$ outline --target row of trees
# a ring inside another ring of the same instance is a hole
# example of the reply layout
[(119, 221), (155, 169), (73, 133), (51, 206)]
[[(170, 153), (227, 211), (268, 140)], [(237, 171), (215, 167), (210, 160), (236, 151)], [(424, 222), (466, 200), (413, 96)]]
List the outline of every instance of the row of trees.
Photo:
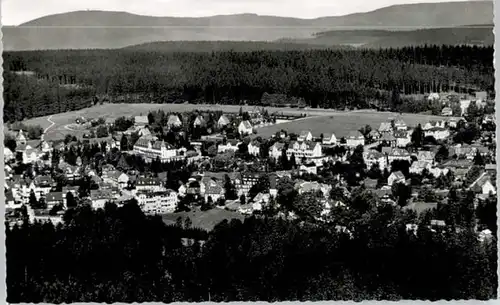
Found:
[[(238, 104), (242, 101), (260, 103), (264, 93), (277, 94), (300, 98), (290, 100), (298, 103), (304, 101), (307, 105), (333, 108), (366, 107), (375, 101), (378, 106), (392, 107), (397, 94), (410, 94), (452, 90), (464, 92), (470, 89), (493, 90), (493, 47), (431, 47), (378, 50), (330, 50), (234, 52), (228, 51), (213, 53), (182, 53), (115, 50), (50, 51), (17, 52), (4, 54), (6, 71), (5, 75), (6, 109), (4, 115), (5, 121), (76, 109), (96, 102), (91, 97), (117, 102), (153, 102), (166, 103), (180, 101), (204, 103)], [(35, 82), (34, 77), (17, 75), (10, 72), (21, 67), (35, 72), (42, 82)], [(79, 84), (79, 89), (68, 89), (60, 84)], [(462, 60), (464, 53), (475, 60), (471, 62)], [(32, 105), (28, 101), (37, 101)]]
[[(7, 302), (79, 302), (210, 301), (354, 300), (379, 299), (393, 300), (406, 299), (487, 299), (496, 297), (497, 272), (496, 240), (481, 243), (471, 228), (456, 231), (447, 226), (434, 234), (428, 227), (433, 215), (428, 213), (418, 217), (413, 212), (403, 210), (396, 206), (377, 205), (365, 191), (349, 202), (350, 210), (337, 211), (338, 222), (319, 226), (313, 223), (264, 217), (251, 217), (242, 222), (238, 220), (224, 221), (208, 232), (186, 228), (189, 223), (178, 221), (176, 226), (166, 226), (159, 217), (145, 217), (135, 202), (131, 202), (120, 208), (110, 203), (102, 210), (93, 211), (85, 205), (68, 210), (64, 216), (65, 225), (27, 224), (6, 231), (7, 266)], [(303, 202), (315, 203), (314, 194), (299, 195)], [(419, 227), (416, 233), (406, 230), (406, 223), (417, 223)], [(490, 213), (496, 206), (490, 204), (482, 213)], [(349, 231), (342, 231), (343, 222), (349, 222)], [(298, 212), (307, 215), (307, 210), (297, 207)], [(459, 215), (443, 209), (440, 213)], [(467, 220), (457, 218), (457, 225)]]

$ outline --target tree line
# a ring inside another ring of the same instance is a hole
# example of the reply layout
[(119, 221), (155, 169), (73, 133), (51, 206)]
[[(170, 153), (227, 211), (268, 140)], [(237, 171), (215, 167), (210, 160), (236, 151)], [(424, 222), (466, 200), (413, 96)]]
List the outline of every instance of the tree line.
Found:
[[(362, 191), (348, 202), (351, 209), (334, 211), (334, 222), (319, 225), (313, 221), (293, 220), (263, 216), (252, 216), (243, 221), (235, 220), (224, 220), (211, 231), (207, 232), (190, 227), (189, 221), (178, 220), (176, 225), (165, 225), (160, 216), (145, 216), (134, 200), (121, 207), (108, 203), (104, 209), (92, 210), (88, 204), (69, 209), (64, 216), (65, 224), (55, 226), (50, 223), (26, 223), (6, 229), (7, 285), (7, 302), (74, 302), (215, 301), (351, 300), (448, 299), (490, 299), (496, 296), (497, 275), (496, 270), (496, 236), (489, 242), (479, 242), (476, 234), (468, 225), (457, 231), (458, 226), (471, 223), (470, 212), (467, 219), (457, 218), (460, 214), (447, 208), (420, 216), (395, 206), (378, 204), (368, 192)], [(430, 228), (430, 219), (435, 212), (454, 218), (453, 225), (442, 228)], [(306, 203), (297, 212), (308, 213), (302, 208), (315, 203), (314, 193), (297, 196)], [(496, 200), (480, 213), (494, 215)], [(417, 233), (407, 230), (406, 223), (418, 224)], [(287, 202), (288, 197), (297, 195), (282, 193), (280, 201)], [(457, 209), (466, 200), (457, 199)]]
[[(4, 114), (5, 121), (76, 109), (87, 106), (97, 101), (143, 103), (168, 103), (179, 102), (237, 104), (245, 102), (259, 104), (264, 93), (287, 95), (294, 103), (299, 98), (312, 107), (338, 108), (353, 107), (364, 108), (374, 104), (380, 107), (390, 107), (398, 95), (418, 94), (453, 90), (459, 92), (478, 90), (493, 91), (493, 47), (449, 46), (426, 46), (395, 49), (367, 50), (322, 50), (278, 51), (266, 50), (247, 52), (224, 51), (199, 53), (195, 52), (167, 52), (140, 50), (69, 50), (10, 52), (4, 54), (5, 66), (6, 110)], [(33, 71), (41, 81), (33, 81), (34, 76), (21, 76), (10, 72), (22, 70)]]

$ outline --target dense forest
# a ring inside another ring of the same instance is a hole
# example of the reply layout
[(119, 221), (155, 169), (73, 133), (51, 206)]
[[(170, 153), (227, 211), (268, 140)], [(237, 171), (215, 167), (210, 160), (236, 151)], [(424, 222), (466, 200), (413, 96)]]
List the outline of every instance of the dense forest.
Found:
[[(403, 95), (453, 90), (459, 92), (479, 89), (494, 92), (493, 47), (447, 46), (426, 46), (378, 50), (337, 50), (263, 51), (241, 52), (230, 51), (214, 52), (171, 52), (136, 50), (73, 50), (8, 52), (4, 53), (4, 78), (5, 102), (4, 121), (11, 121), (86, 107), (94, 102), (167, 103), (177, 102), (239, 104), (243, 102), (258, 104), (264, 92), (303, 98), (310, 107), (338, 108), (353, 107), (364, 108), (374, 103), (389, 108)], [(32, 71), (37, 76), (21, 75), (12, 71)]]
[[(419, 217), (413, 212), (390, 205), (377, 205), (368, 192), (362, 191), (348, 203), (352, 208), (343, 212), (337, 211), (333, 222), (319, 225), (313, 222), (295, 221), (254, 215), (242, 222), (238, 220), (224, 221), (208, 232), (193, 228), (188, 220), (178, 219), (176, 225), (165, 226), (160, 216), (145, 216), (134, 200), (121, 207), (108, 203), (104, 210), (93, 211), (90, 206), (82, 205), (68, 210), (64, 216), (65, 225), (58, 225), (35, 223), (7, 228), (6, 236), (7, 278), (7, 301), (11, 303), (24, 302), (44, 302), (49, 303), (72, 302), (217, 301), (244, 301), (408, 299), (440, 300), (463, 299), (488, 299), (496, 297), (497, 277), (497, 266), (496, 236), (480, 243), (471, 225), (470, 203), (465, 197)], [(452, 224), (443, 228), (429, 228), (430, 221), (438, 213)], [(490, 215), (495, 211), (496, 198), (479, 209)], [(408, 231), (406, 223), (418, 223), (417, 232)], [(349, 231), (339, 229), (343, 223), (349, 223)], [(277, 197), (281, 201), (289, 199), (289, 193)], [(496, 226), (495, 218), (488, 227)]]

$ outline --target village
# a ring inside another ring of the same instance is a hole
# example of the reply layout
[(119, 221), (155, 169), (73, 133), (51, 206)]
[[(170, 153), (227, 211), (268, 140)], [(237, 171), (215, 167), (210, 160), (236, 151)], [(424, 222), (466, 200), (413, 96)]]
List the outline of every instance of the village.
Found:
[[(29, 140), (25, 131), (17, 130), (15, 150), (4, 146), (6, 211), (9, 224), (40, 221), (64, 222), (64, 211), (86, 203), (94, 209), (103, 209), (108, 201), (120, 205), (135, 199), (145, 214), (166, 215), (193, 210), (204, 211), (219, 209), (243, 215), (267, 214), (291, 218), (298, 217), (293, 209), (284, 207), (286, 199), (279, 200), (280, 195), (292, 191), (298, 194), (314, 194), (320, 207), (311, 211), (315, 220), (328, 221), (331, 213), (348, 207), (342, 200), (361, 190), (368, 190), (381, 202), (396, 205), (421, 213), (446, 203), (451, 189), (461, 189), (473, 192), (475, 205), (496, 195), (495, 124), (494, 112), (485, 111), (485, 102), (463, 101), (460, 105), (461, 119), (449, 118), (453, 112), (450, 107), (443, 107), (441, 119), (410, 127), (399, 115), (377, 126), (367, 126), (338, 138), (335, 130), (323, 133), (307, 130), (295, 134), (283, 129), (269, 138), (259, 137), (258, 128), (299, 118), (278, 118), (262, 109), (237, 114), (214, 112), (166, 113), (162, 111), (150, 112), (147, 116), (123, 117), (113, 120), (75, 118), (75, 125), (87, 124), (108, 137), (104, 140), (95, 139), (85, 133), (81, 139), (68, 135), (64, 141)], [(431, 219), (434, 226), (445, 226), (444, 219)]]

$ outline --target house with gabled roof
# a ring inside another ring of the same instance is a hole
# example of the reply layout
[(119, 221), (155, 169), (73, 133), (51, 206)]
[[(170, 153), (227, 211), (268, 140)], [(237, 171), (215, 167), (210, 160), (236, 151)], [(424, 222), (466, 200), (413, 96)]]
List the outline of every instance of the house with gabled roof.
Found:
[(223, 114), (223, 115), (220, 116), (217, 122), (217, 126), (220, 128), (221, 128), (230, 124), (231, 121), (230, 120), (227, 116)]
[(135, 187), (137, 191), (143, 191), (158, 192), (165, 191), (165, 189), (160, 179), (153, 177), (138, 177), (135, 184)]
[(27, 139), (22, 129), (21, 128), (16, 136), (15, 141), (16, 139), (16, 144), (17, 146), (26, 145), (27, 143)]
[(196, 127), (201, 127), (206, 125), (206, 121), (204, 117), (202, 115), (198, 115), (195, 119), (193, 123), (193, 126)]
[(383, 134), (386, 133), (391, 133), (393, 132), (393, 128), (391, 123), (389, 122), (382, 122), (380, 125), (379, 130), (378, 128), (379, 133)]
[(378, 180), (377, 179), (373, 179), (367, 178), (363, 181), (363, 185), (368, 189), (376, 189), (376, 188), (378, 184)]
[(432, 127), (432, 128), (425, 130), (424, 133), (425, 137), (432, 137), (437, 140), (443, 140), (449, 137), (450, 136), (450, 132), (447, 128), (439, 127)]
[(390, 176), (389, 175), (387, 184), (390, 186), (394, 185), (392, 184), (402, 183), (406, 183), (406, 179), (404, 175), (401, 171), (398, 171), (391, 173)]
[(6, 164), (8, 162), (15, 159), (15, 156), (13, 152), (8, 148), (4, 146), (4, 160)]
[(45, 202), (48, 210), (52, 209), (54, 206), (58, 205), (62, 205), (64, 204), (64, 200), (63, 193), (61, 192), (50, 192), (46, 194), (45, 198)]
[(248, 120), (241, 122), (238, 127), (238, 131), (240, 135), (248, 135), (253, 133), (253, 128), (251, 124)]
[(417, 154), (417, 159), (418, 161), (422, 161), (429, 162), (431, 165), (434, 164), (436, 153), (435, 153), (431, 151), (427, 151), (419, 150)]
[(337, 139), (335, 135), (336, 134), (330, 133), (324, 133), (323, 135), (322, 144), (325, 145), (336, 145), (337, 143)]
[(238, 151), (241, 142), (235, 139), (228, 139), (226, 142), (226, 144), (222, 144), (222, 143), (217, 146), (217, 149), (218, 153), (222, 153), (230, 151), (234, 152)]
[(379, 168), (383, 171), (387, 166), (387, 157), (383, 154), (382, 153), (372, 149), (367, 152), (364, 152), (363, 155), (364, 161), (367, 167), (367, 169), (370, 169), (373, 165), (378, 164)]
[(398, 160), (405, 160), (410, 162), (411, 160), (411, 156), (409, 152), (405, 149), (399, 148), (393, 148), (389, 154), (388, 157), (388, 162), (389, 166), (393, 161)]
[(386, 143), (390, 145), (390, 147), (396, 147), (397, 141), (396, 142), (396, 137), (391, 133), (382, 133), (380, 137), (378, 139), (378, 144)]
[(408, 128), (407, 124), (400, 118), (398, 119), (394, 122), (394, 126), (396, 130), (407, 130)]
[(222, 183), (216, 182), (218, 181), (211, 180), (210, 183), (205, 184), (204, 190), (204, 194), (203, 194), (205, 201), (208, 201), (209, 197), (211, 198), (214, 203), (220, 199), (224, 199), (225, 195), (225, 191), (221, 184)]
[(182, 122), (179, 117), (179, 116), (173, 114), (171, 115), (170, 115), (167, 122), (167, 126), (171, 128), (174, 127), (178, 127), (182, 126)]
[(360, 145), (364, 146), (365, 144), (365, 139), (363, 135), (358, 131), (351, 131), (346, 138), (346, 145), (349, 147), (356, 147)]
[(394, 132), (394, 136), (396, 140), (396, 146), (399, 147), (406, 147), (407, 145), (411, 143), (411, 137), (409, 133), (405, 130), (397, 130)]
[(491, 193), (494, 195), (496, 194), (496, 188), (492, 182), (490, 177), (487, 172), (483, 172), (469, 187), (468, 189), (473, 191), (476, 195), (477, 194), (487, 195)]
[(444, 107), (441, 112), (441, 115), (446, 116), (452, 116), (453, 114), (452, 108), (448, 107)]
[(104, 208), (106, 203), (114, 201), (115, 197), (112, 193), (111, 190), (105, 189), (98, 189), (96, 190), (91, 190), (90, 195), (91, 204), (93, 209), (102, 209)]
[(301, 142), (308, 141), (312, 141), (312, 139), (313, 137), (311, 132), (306, 130), (305, 131), (301, 131), (300, 135), (298, 136), (297, 141)]
[(260, 142), (259, 142), (255, 140), (253, 141), (251, 141), (248, 145), (248, 153), (251, 155), (255, 156), (259, 156), (260, 154)]
[(430, 171), (430, 170), (432, 166), (431, 163), (430, 163), (426, 161), (414, 161), (411, 165), (409, 171), (410, 173), (421, 174), (425, 168)]
[(280, 142), (275, 142), (269, 149), (269, 156), (275, 159), (276, 160), (280, 158), (282, 154), (282, 150), (284, 149), (285, 145), (284, 143)]
[(373, 131), (372, 129), (368, 135), (368, 137), (372, 139), (374, 141), (378, 141), (382, 135), (381, 134), (378, 130), (373, 129)]
[(290, 143), (288, 148), (286, 152), (287, 156), (289, 159), (294, 155), (297, 163), (302, 163), (302, 159), (310, 160), (316, 158), (322, 157), (322, 147), (320, 143), (316, 142), (301, 142), (295, 141)]

